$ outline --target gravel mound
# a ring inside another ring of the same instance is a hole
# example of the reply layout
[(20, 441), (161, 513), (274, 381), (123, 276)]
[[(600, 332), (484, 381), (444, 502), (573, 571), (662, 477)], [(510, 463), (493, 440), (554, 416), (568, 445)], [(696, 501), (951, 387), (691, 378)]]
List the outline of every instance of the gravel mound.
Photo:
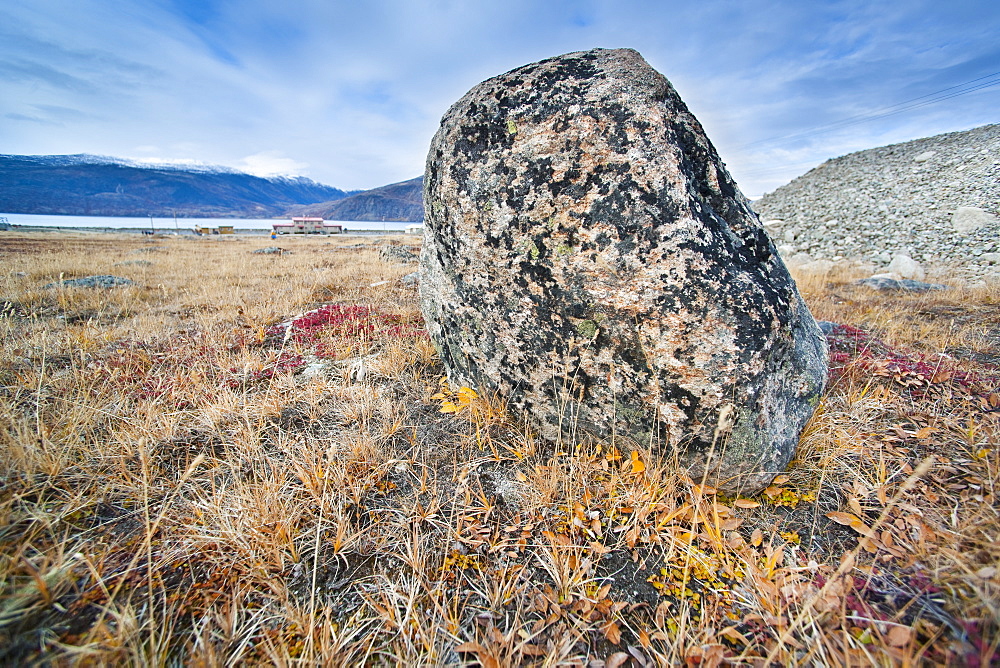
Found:
[(977, 281), (1000, 278), (1000, 125), (996, 124), (848, 154), (828, 161), (752, 203), (785, 259), (793, 265), (811, 260), (845, 260), (865, 262), (884, 270), (896, 255), (907, 255), (937, 274), (947, 273), (949, 280)]

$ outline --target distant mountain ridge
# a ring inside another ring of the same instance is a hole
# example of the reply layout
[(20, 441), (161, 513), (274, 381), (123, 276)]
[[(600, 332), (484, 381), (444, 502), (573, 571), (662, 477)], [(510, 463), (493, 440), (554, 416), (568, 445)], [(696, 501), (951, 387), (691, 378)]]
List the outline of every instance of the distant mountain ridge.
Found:
[(417, 222), (423, 220), (423, 176), (365, 191), (334, 201), (293, 208), (290, 213), (297, 215), (321, 216), (330, 220), (355, 221), (410, 221)]
[(0, 155), (0, 211), (10, 213), (121, 216), (239, 217), (264, 218), (284, 215), (294, 207), (306, 204), (335, 201), (355, 193), (324, 185), (303, 177), (259, 177), (226, 168), (195, 165), (149, 165), (110, 157), (79, 154), (42, 156)]

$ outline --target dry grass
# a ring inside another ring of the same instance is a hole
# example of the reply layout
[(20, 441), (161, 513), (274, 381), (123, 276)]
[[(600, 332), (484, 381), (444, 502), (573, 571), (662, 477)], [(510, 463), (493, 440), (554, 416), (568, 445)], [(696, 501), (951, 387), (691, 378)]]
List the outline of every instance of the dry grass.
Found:
[[(847, 284), (846, 275), (800, 282), (816, 317), (858, 327), (836, 331), (833, 380), (788, 472), (757, 499), (724, 499), (650, 451), (620, 452), (611, 445), (542, 444), (506, 414), (502, 401), (441, 385), (441, 367), (420, 328), (415, 289), (397, 281), (414, 267), (384, 262), (373, 248), (335, 250), (355, 239), (283, 238), (284, 256), (250, 254), (271, 240), (242, 238), (140, 240), (119, 235), (7, 234), (0, 238), (3, 351), (0, 390), (0, 661), (5, 663), (354, 665), (358, 664), (603, 665), (989, 665), (1000, 660), (997, 411), (1000, 293), (997, 289), (886, 297)], [(138, 285), (104, 290), (42, 287), (59, 279), (95, 274), (127, 276)], [(337, 304), (287, 329), (275, 325), (325, 304)]]

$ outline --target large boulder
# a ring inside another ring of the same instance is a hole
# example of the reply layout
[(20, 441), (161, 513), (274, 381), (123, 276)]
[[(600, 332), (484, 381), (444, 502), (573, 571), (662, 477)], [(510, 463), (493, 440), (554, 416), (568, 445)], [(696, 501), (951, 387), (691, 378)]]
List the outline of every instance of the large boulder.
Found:
[(422, 253), (421, 303), (431, 337), (453, 383), (499, 393), (513, 411), (530, 419), (544, 438), (572, 442), (594, 438), (616, 443), (619, 448), (646, 447), (677, 458), (696, 477), (705, 476), (726, 492), (752, 492), (763, 487), (790, 462), (801, 431), (818, 402), (826, 377), (826, 343), (772, 244), (696, 120), (667, 81), (632, 50), (593, 50), (540, 61), (480, 83), (447, 111), (431, 144), (425, 174), (425, 241)]

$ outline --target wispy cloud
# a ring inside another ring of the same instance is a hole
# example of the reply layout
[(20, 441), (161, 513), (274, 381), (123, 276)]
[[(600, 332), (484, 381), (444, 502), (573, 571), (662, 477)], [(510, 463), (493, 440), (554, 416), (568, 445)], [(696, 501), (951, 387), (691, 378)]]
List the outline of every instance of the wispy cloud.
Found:
[(1000, 9), (985, 0), (930, 1), (842, 0), (818, 3), (764, 0), (683, 2), (643, 0), (509, 0), (503, 3), (448, 0), (304, 0), (292, 4), (263, 0), (38, 0), (0, 8), (0, 111), (6, 120), (0, 136), (4, 152), (142, 155), (139, 147), (158, 146), (174, 159), (295, 171), (342, 188), (372, 187), (420, 174), (428, 142), (446, 108), (479, 81), (536, 59), (594, 47), (634, 47), (669, 78), (704, 125), (746, 193), (758, 196), (829, 157), (879, 144), (999, 121), (1000, 87), (892, 116), (820, 133), (807, 131), (1000, 70)]

